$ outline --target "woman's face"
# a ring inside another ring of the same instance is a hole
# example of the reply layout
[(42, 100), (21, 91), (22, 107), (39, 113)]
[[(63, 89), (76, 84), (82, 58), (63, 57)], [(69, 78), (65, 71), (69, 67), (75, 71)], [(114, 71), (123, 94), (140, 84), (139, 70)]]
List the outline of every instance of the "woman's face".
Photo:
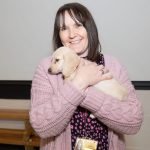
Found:
[(65, 17), (64, 24), (65, 22), (65, 27), (63, 27), (63, 21), (59, 21), (61, 22), (60, 27), (59, 35), (62, 43), (63, 45), (72, 49), (80, 56), (83, 57), (87, 56), (88, 50), (87, 51), (88, 41), (87, 32), (84, 26), (77, 20), (75, 20), (79, 23), (78, 24), (74, 21), (68, 13), (67, 10), (64, 15), (65, 16), (64, 19)]

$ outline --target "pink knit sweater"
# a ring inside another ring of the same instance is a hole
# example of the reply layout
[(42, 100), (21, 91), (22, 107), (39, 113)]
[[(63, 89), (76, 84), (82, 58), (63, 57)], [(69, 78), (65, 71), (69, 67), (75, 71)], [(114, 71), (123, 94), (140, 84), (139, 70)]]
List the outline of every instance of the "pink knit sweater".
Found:
[(107, 95), (93, 87), (89, 88), (87, 93), (83, 94), (70, 83), (72, 82), (64, 82), (61, 77), (61, 75), (49, 75), (48, 70), (50, 63), (50, 57), (43, 60), (38, 66), (35, 73), (32, 84), (31, 95), (30, 121), (33, 127), (37, 133), (41, 138), (41, 143), (40, 150), (71, 150), (71, 132), (69, 123), (72, 116), (74, 112), (78, 105), (79, 105), (89, 110), (103, 123), (108, 126), (109, 130), (109, 150), (125, 150), (125, 142), (122, 134), (134, 134), (138, 132), (140, 128), (142, 122), (143, 116), (141, 104), (136, 95), (135, 90), (129, 79), (125, 68), (121, 66), (117, 60), (113, 57), (105, 55), (105, 65), (123, 85), (127, 87), (129, 95), (128, 98), (121, 102), (115, 98), (109, 95)]

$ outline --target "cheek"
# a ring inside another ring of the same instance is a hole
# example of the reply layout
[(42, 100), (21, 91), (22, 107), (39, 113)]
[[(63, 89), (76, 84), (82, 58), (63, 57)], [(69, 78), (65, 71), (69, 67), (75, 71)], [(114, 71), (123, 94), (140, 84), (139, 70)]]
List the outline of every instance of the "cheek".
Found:
[(60, 63), (58, 68), (60, 69), (58, 69), (60, 73), (61, 71), (62, 73), (63, 67), (63, 63), (62, 62)]
[(79, 32), (82, 36), (87, 37), (87, 31), (85, 27), (82, 28), (81, 27)]
[(88, 36), (86, 31), (83, 32), (83, 33), (85, 40), (89, 41), (88, 40)]
[(81, 36), (82, 34), (84, 45), (85, 43), (85, 47), (87, 47), (88, 43), (88, 35), (86, 30), (84, 29), (82, 29), (80, 33)]
[(63, 69), (64, 61), (65, 60), (60, 60), (60, 61), (57, 65), (56, 67), (57, 73), (61, 73)]
[(86, 47), (88, 43), (88, 36), (86, 30), (82, 30), (82, 32), (80, 32), (84, 40), (84, 43)]
[(67, 34), (63, 32), (64, 33), (60, 32), (59, 34), (61, 42), (63, 43), (61, 44), (65, 44), (67, 42), (68, 38)]

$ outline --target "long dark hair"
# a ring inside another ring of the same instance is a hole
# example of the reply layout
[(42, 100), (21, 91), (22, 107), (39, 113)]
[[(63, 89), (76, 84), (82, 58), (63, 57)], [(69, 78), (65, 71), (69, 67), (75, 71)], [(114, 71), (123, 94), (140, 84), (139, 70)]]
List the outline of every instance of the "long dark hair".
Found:
[(66, 10), (67, 11), (74, 21), (77, 23), (76, 19), (77, 20), (82, 23), (86, 30), (87, 30), (88, 40), (88, 45), (87, 50), (88, 48), (88, 54), (87, 59), (98, 63), (101, 59), (101, 45), (99, 40), (97, 28), (94, 20), (91, 14), (88, 9), (84, 6), (78, 3), (69, 3), (64, 5), (59, 8), (56, 14), (54, 26), (53, 39), (53, 44), (54, 50), (55, 50), (60, 47), (63, 46), (61, 42), (59, 34), (60, 28), (60, 21), (61, 15), (63, 19), (63, 23), (65, 22), (64, 18), (64, 14)]

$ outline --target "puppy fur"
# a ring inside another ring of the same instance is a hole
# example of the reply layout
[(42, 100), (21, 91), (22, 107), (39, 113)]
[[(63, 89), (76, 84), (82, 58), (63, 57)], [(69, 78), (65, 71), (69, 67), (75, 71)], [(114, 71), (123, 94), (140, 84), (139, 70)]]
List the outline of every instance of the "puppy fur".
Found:
[[(65, 80), (72, 80), (74, 77), (76, 73), (76, 71), (80, 63), (80, 57), (72, 50), (67, 47), (60, 47), (53, 53), (50, 66), (48, 70), (50, 72), (48, 73), (55, 74), (62, 73), (63, 76)], [(117, 98), (117, 99), (121, 101), (124, 100), (127, 96), (127, 89), (124, 87), (113, 77), (112, 79), (100, 81), (98, 84), (94, 85), (97, 88), (105, 93)]]

